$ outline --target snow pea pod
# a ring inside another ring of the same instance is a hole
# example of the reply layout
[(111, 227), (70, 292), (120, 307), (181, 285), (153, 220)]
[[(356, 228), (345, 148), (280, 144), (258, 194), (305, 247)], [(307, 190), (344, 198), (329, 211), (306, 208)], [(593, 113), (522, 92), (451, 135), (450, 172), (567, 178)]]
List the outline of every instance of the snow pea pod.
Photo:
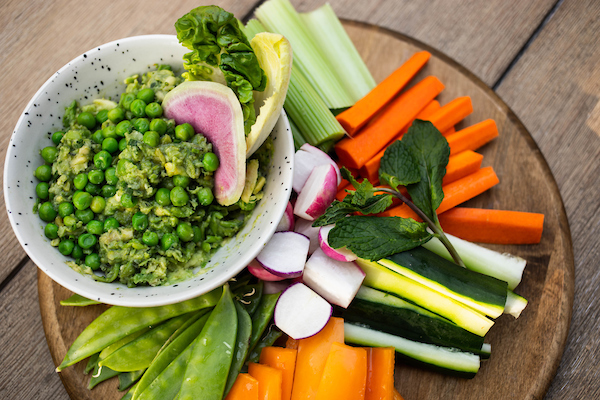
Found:
[(131, 308), (116, 306), (111, 307), (94, 320), (78, 337), (69, 349), (62, 362), (57, 368), (57, 372), (99, 351), (117, 341), (144, 328), (155, 325), (163, 321), (186, 313), (214, 306), (218, 301), (222, 292), (221, 287), (196, 298), (170, 305), (147, 308)]
[(102, 367), (102, 361), (116, 351), (125, 345), (135, 340), (140, 336), (147, 332), (150, 329), (146, 327), (146, 328), (133, 333), (119, 340), (108, 346), (101, 351), (99, 355), (98, 362), (98, 366)]
[(84, 374), (86, 374), (86, 375), (90, 373), (98, 363), (99, 355), (99, 353), (94, 353), (96, 354), (91, 355), (86, 366), (84, 370)]
[(237, 335), (237, 314), (233, 299), (227, 283), (223, 288), (223, 295), (211, 314), (202, 332), (194, 342), (192, 352), (179, 393), (178, 400), (192, 400), (200, 397), (204, 400), (221, 400), (222, 398), (231, 364)]
[(273, 317), (275, 305), (281, 293), (274, 293), (272, 294), (264, 294), (261, 299), (260, 304), (252, 316), (252, 335), (251, 335), (249, 351), (252, 352), (252, 351), (262, 336)]
[(120, 373), (118, 371), (114, 371), (108, 368), (103, 367), (99, 367), (97, 362), (94, 367), (92, 375), (88, 384), (88, 389), (92, 389), (98, 384), (104, 381), (114, 377)]
[(229, 392), (243, 366), (247, 356), (250, 342), (250, 338), (252, 331), (252, 321), (249, 315), (241, 305), (235, 301), (238, 323), (236, 343), (234, 351), (232, 363), (230, 368), (224, 393), (224, 397)]
[(102, 360), (99, 364), (121, 372), (128, 372), (146, 369), (150, 364), (158, 352), (170, 336), (191, 317), (191, 312), (168, 320), (144, 333), (134, 340), (118, 349), (107, 357)]
[(131, 400), (133, 399), (133, 395), (137, 386), (137, 383), (133, 385), (128, 391), (120, 400)]
[(252, 315), (258, 307), (262, 297), (263, 293), (263, 281), (258, 281), (257, 283), (249, 284), (251, 283), (238, 287), (234, 295), (234, 296), (245, 308), (249, 315)]
[(267, 332), (258, 342), (255, 346), (253, 350), (248, 355), (247, 361), (249, 362), (258, 363), (259, 361), (261, 352), (263, 348), (271, 346), (282, 336), (282, 332), (272, 325)]
[[(204, 313), (195, 321), (184, 330), (180, 328), (181, 332), (176, 331), (173, 335), (178, 335), (173, 340), (169, 339), (168, 343), (161, 349), (144, 374), (136, 386), (136, 389), (133, 395), (133, 399), (152, 398), (161, 398), (159, 397), (152, 397), (154, 391), (158, 391), (161, 386), (159, 382), (154, 383), (160, 376), (164, 370), (178, 358), (190, 345), (195, 340), (202, 330), (210, 314)], [(154, 385), (152, 389), (149, 388), (152, 383)]]
[(126, 372), (119, 373), (118, 377), (119, 381), (119, 386), (118, 390), (123, 391), (130, 387), (142, 376), (146, 369), (141, 369), (141, 370)]
[(101, 304), (100, 302), (86, 298), (77, 294), (73, 294), (73, 295), (66, 299), (60, 301), (60, 304), (64, 306), (84, 306)]

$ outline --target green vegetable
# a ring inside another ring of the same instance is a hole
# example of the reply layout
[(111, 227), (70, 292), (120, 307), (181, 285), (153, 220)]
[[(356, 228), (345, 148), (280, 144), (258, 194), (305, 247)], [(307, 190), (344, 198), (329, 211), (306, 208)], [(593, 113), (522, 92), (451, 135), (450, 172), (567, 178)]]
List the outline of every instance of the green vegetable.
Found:
[(44, 200), (48, 199), (49, 195), (49, 184), (46, 182), (41, 182), (36, 185), (36, 194), (40, 199)]
[(63, 135), (64, 137), (64, 132), (60, 131), (57, 131), (52, 134), (52, 142), (56, 145), (58, 145), (62, 139)]
[(216, 6), (202, 6), (192, 10), (177, 21), (175, 26), (180, 43), (192, 51), (184, 56), (184, 68), (188, 71), (185, 76), (189, 80), (208, 80), (224, 83), (233, 90), (241, 104), (244, 117), (245, 132), (248, 133), (256, 118), (254, 107), (253, 91), (263, 91), (266, 85), (266, 77), (245, 35), (240, 26), (240, 22), (230, 13)]
[(53, 220), (55, 219), (57, 214), (52, 205), (50, 202), (46, 202), (41, 204), (38, 210), (39, 217), (44, 221), (47, 222), (55, 221)]
[(45, 236), (49, 239), (56, 239), (58, 236), (58, 227), (55, 223), (49, 223), (45, 226), (44, 230)]
[(34, 173), (34, 175), (37, 179), (41, 181), (46, 182), (50, 181), (52, 176), (52, 170), (50, 166), (45, 164), (38, 167), (37, 167)]
[(77, 294), (73, 294), (73, 295), (66, 299), (60, 301), (60, 304), (64, 306), (84, 306), (100, 304), (102, 303), (89, 299)]
[(83, 112), (79, 114), (78, 114), (76, 119), (78, 124), (82, 125), (91, 130), (95, 127), (96, 123), (96, 119), (94, 115), (88, 112)]
[(107, 116), (109, 120), (115, 124), (117, 124), (122, 121), (125, 117), (124, 111), (123, 109), (119, 107), (112, 108), (114, 109), (109, 110)]
[(100, 256), (96, 253), (90, 253), (92, 254), (88, 254), (85, 258), (85, 265), (89, 267), (93, 270), (98, 270), (101, 264)]
[(47, 146), (41, 150), (41, 155), (45, 162), (50, 163), (50, 164), (54, 162), (58, 153), (57, 148), (53, 146)]
[(119, 385), (118, 390), (123, 391), (127, 389), (131, 386), (137, 381), (138, 381), (145, 371), (145, 369), (141, 369), (143, 370), (133, 371), (129, 372), (119, 373), (118, 377), (119, 381)]
[(274, 309), (281, 293), (274, 293), (272, 294), (263, 294), (261, 297), (260, 303), (252, 315), (252, 334), (250, 340), (249, 351), (251, 352), (255, 347), (261, 338), (267, 327), (273, 318)]
[(266, 333), (261, 337), (247, 357), (247, 362), (251, 362), (258, 363), (259, 361), (261, 352), (263, 348), (271, 346), (282, 336), (283, 332), (276, 328), (274, 324), (271, 324), (266, 331)]
[(243, 366), (247, 356), (252, 332), (252, 321), (250, 316), (239, 302), (236, 301), (235, 304), (238, 323), (237, 328), (237, 334), (233, 357), (224, 392), (224, 397), (229, 392)]

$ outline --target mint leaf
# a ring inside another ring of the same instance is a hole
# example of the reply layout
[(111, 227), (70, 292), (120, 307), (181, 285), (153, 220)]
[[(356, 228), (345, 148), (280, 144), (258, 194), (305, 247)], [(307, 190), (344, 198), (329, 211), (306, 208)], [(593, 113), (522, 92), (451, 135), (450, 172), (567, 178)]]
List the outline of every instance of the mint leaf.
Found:
[(330, 206), (327, 209), (324, 214), (317, 218), (313, 224), (314, 227), (329, 225), (334, 224), (343, 219), (349, 214), (359, 212), (364, 215), (375, 214), (385, 211), (392, 203), (392, 196), (388, 194), (375, 195), (365, 201), (365, 202), (361, 207), (352, 203), (354, 195), (354, 193), (349, 193), (343, 201), (334, 200)]
[(350, 182), (355, 189), (354, 195), (351, 199), (353, 204), (359, 206), (363, 206), (368, 199), (372, 197), (375, 191), (373, 186), (366, 178), (362, 182), (358, 182), (352, 175), (351, 172), (344, 167), (342, 167), (341, 171), (342, 177)]
[(442, 181), (445, 174), (450, 152), (450, 148), (447, 141), (430, 121), (415, 120), (403, 138), (404, 145), (408, 147), (419, 164), (420, 181), (406, 185), (408, 191), (414, 204), (424, 212), (432, 220), (437, 221), (436, 215), (436, 211), (445, 196), (442, 189)]
[(405, 186), (411, 184), (421, 181), (421, 175), (419, 165), (408, 145), (404, 141), (397, 140), (386, 149), (381, 161), (379, 171), (379, 176), (382, 183), (387, 184), (396, 190), (399, 185)]
[(333, 248), (347, 247), (359, 257), (375, 261), (399, 252), (406, 251), (426, 243), (433, 235), (427, 232), (427, 224), (417, 222), (411, 219), (395, 217), (351, 216), (339, 220), (334, 228), (329, 232), (328, 241)]

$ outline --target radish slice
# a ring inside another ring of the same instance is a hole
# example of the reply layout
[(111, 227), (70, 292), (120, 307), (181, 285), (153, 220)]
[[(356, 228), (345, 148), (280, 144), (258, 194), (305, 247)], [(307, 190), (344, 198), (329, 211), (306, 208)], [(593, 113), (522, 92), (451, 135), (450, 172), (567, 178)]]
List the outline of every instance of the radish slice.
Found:
[(284, 278), (293, 278), (302, 275), (305, 263), (307, 258), (310, 241), (307, 237), (299, 233), (286, 231), (288, 232), (276, 232), (258, 255), (256, 259), (264, 269), (274, 275)]
[(256, 260), (252, 260), (247, 267), (249, 272), (254, 276), (264, 281), (280, 281), (286, 278), (284, 278), (273, 274), (264, 269), (260, 263)]
[(328, 302), (304, 284), (300, 283), (296, 283), (287, 288), (280, 296), (275, 307), (274, 314), (275, 325), (285, 333), (294, 339), (303, 339), (314, 335), (321, 331), (328, 321), (332, 314), (333, 308)]
[(312, 289), (332, 304), (345, 308), (351, 303), (365, 278), (365, 274), (360, 267), (353, 262), (343, 262), (335, 260), (327, 256), (321, 249), (317, 249), (307, 262), (304, 270), (303, 281)]
[(350, 250), (345, 247), (340, 248), (336, 249), (332, 248), (328, 243), (328, 235), (331, 229), (335, 227), (335, 225), (328, 225), (320, 228), (318, 238), (320, 247), (327, 256), (335, 260), (346, 262), (350, 262), (356, 260), (358, 257)]
[(285, 231), (290, 231), (294, 230), (294, 219), (292, 203), (288, 202), (285, 212), (276, 229), (276, 232)]
[(280, 281), (265, 281), (263, 287), (263, 294), (271, 294), (280, 293), (287, 289), (292, 283), (291, 281), (287, 280), (284, 280)]
[(305, 144), (295, 153), (294, 164), (294, 170), (292, 186), (296, 193), (300, 193), (312, 171), (315, 167), (323, 165), (331, 165), (336, 169), (337, 185), (341, 184), (341, 174), (338, 166), (325, 152), (309, 144)]
[(320, 228), (312, 226), (312, 222), (301, 218), (298, 218), (295, 223), (294, 231), (303, 235), (309, 238), (310, 242), (309, 250), (309, 254), (312, 254), (319, 246), (319, 241), (318, 236)]
[(329, 165), (322, 165), (314, 168), (305, 184), (296, 201), (294, 209), (294, 214), (302, 218), (312, 221), (324, 213), (326, 209), (333, 201), (337, 192), (337, 179), (334, 166)]

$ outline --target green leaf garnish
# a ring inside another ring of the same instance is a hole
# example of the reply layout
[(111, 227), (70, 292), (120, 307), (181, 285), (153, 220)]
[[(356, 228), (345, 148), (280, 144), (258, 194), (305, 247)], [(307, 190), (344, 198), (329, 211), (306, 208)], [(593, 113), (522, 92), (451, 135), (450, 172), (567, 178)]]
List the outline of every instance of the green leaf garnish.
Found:
[(323, 215), (316, 219), (312, 226), (316, 227), (334, 224), (343, 219), (349, 214), (358, 212), (364, 215), (377, 214), (386, 210), (392, 203), (392, 195), (388, 194), (383, 194), (375, 195), (365, 200), (364, 204), (361, 206), (354, 204), (353, 205), (354, 193), (349, 193), (343, 201), (334, 200)]
[(419, 165), (409, 146), (403, 141), (397, 140), (386, 149), (384, 155), (381, 160), (379, 172), (380, 181), (387, 184), (396, 190), (401, 185), (405, 186), (411, 184), (421, 181), (421, 174)]

